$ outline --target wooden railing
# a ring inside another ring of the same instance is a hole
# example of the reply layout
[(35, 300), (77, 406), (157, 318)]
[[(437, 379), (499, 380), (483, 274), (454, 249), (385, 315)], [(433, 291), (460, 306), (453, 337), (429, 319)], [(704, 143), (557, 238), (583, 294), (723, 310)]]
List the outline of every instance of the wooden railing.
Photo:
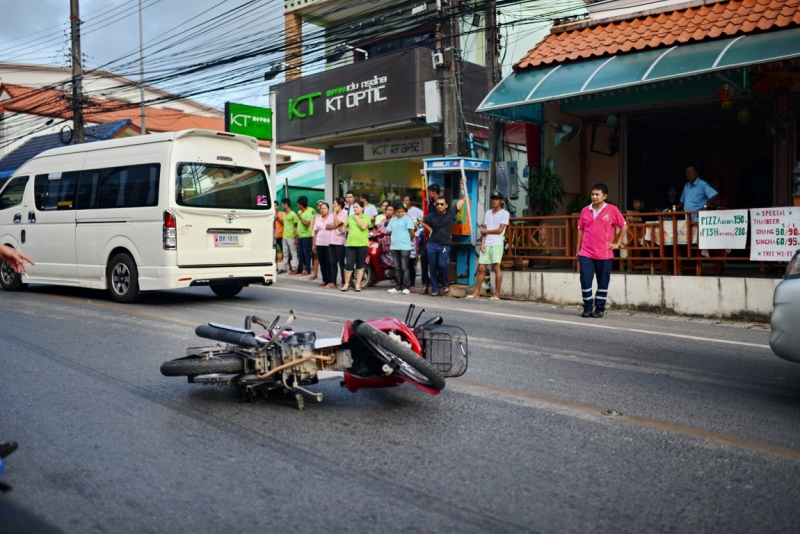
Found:
[[(626, 215), (628, 226), (624, 250), (615, 253), (614, 259), (622, 270), (632, 271), (640, 270), (681, 275), (685, 270), (701, 276), (704, 268), (712, 270), (714, 275), (720, 275), (724, 272), (725, 264), (731, 262), (750, 262), (748, 249), (733, 251), (700, 249), (697, 221), (691, 221), (691, 215), (696, 212), (658, 212)], [(579, 214), (569, 216), (521, 217), (511, 219), (507, 234), (508, 247), (504, 256), (508, 259), (527, 259), (536, 264), (548, 259), (577, 270), (576, 239)], [(765, 267), (762, 262), (761, 267), (762, 272)]]

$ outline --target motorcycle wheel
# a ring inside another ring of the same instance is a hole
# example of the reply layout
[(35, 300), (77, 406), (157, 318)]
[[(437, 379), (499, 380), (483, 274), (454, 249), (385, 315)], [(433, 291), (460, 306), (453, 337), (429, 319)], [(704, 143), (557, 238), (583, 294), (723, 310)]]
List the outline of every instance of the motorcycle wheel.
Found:
[(190, 356), (170, 361), (164, 362), (160, 368), (162, 375), (167, 376), (193, 376), (206, 374), (227, 373), (241, 373), (243, 370), (243, 364), (242, 357), (231, 354), (223, 354), (210, 358), (202, 358), (198, 356)]
[(445, 379), (425, 360), (415, 353), (409, 348), (368, 323), (361, 323), (356, 330), (357, 335), (375, 349), (376, 356), (388, 364), (397, 366), (397, 372), (423, 385), (438, 391), (443, 390), (446, 384)]

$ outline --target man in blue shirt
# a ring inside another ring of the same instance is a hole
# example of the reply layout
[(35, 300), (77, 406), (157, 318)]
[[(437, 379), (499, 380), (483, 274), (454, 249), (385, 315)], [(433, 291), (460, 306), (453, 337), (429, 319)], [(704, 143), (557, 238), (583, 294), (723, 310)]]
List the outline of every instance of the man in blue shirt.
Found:
[[(696, 167), (689, 165), (686, 170), (687, 183), (684, 188), (679, 204), (677, 206), (677, 211), (699, 211), (714, 205), (714, 201), (718, 198), (719, 193), (715, 190), (705, 181), (700, 178)], [(697, 219), (697, 215), (693, 214), (691, 219)]]

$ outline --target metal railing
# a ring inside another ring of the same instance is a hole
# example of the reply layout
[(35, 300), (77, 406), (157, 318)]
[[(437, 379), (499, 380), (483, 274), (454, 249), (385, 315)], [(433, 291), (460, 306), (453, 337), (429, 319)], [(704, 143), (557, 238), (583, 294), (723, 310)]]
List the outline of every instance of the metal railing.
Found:
[[(701, 276), (704, 269), (713, 271), (714, 275), (721, 275), (728, 262), (749, 262), (749, 248), (735, 251), (717, 250), (701, 250), (699, 246), (699, 231), (697, 221), (691, 220), (691, 215), (698, 212), (656, 212), (652, 213), (630, 213), (625, 216), (628, 223), (628, 230), (623, 249), (615, 254), (614, 258), (621, 270), (633, 271), (640, 270), (681, 275), (685, 270)], [(547, 260), (577, 269), (577, 227), (579, 214), (565, 216), (527, 217), (511, 218), (507, 234), (507, 248), (504, 258), (512, 260), (525, 259), (536, 264)], [(763, 272), (766, 266), (762, 262), (759, 269)]]

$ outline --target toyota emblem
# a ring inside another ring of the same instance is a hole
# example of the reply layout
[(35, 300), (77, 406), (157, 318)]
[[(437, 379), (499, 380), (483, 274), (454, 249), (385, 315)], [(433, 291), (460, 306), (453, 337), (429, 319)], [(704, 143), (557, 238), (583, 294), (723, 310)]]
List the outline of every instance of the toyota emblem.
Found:
[(235, 219), (233, 215), (229, 214), (228, 214), (225, 219), (227, 223), (231, 224), (233, 223)]

